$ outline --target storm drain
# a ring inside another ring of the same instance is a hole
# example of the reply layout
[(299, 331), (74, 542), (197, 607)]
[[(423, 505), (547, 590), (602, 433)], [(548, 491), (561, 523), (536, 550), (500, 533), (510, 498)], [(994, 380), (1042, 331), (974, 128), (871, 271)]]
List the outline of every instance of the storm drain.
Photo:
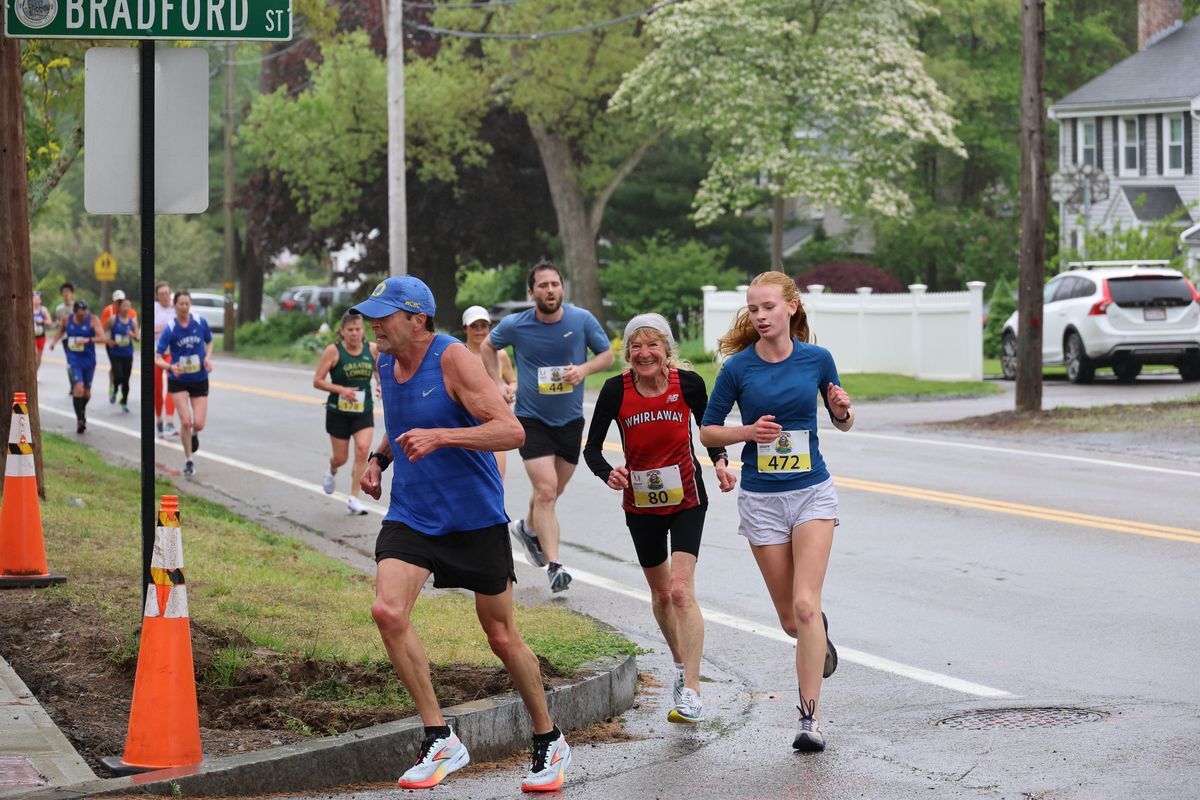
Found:
[(1024, 729), (1046, 727), (1064, 727), (1103, 720), (1108, 714), (1095, 710), (1064, 707), (1036, 707), (1029, 708), (980, 709), (959, 714), (939, 720), (938, 725), (956, 729), (971, 730), (1014, 729)]

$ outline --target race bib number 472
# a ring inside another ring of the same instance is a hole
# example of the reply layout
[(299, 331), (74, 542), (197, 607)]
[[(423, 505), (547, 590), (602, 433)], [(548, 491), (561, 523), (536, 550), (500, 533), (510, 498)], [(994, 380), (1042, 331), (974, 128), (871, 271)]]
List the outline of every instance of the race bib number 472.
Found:
[(805, 429), (796, 431), (782, 431), (778, 437), (769, 444), (757, 444), (757, 467), (759, 472), (780, 474), (791, 473), (801, 473), (811, 471), (811, 458), (808, 441), (809, 432)]

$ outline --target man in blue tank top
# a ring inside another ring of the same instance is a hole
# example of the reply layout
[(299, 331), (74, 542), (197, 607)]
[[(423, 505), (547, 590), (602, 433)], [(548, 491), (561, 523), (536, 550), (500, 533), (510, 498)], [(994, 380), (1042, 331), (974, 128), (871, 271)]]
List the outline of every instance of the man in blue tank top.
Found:
[(77, 433), (83, 434), (86, 429), (86, 407), (91, 397), (91, 387), (96, 367), (95, 343), (109, 344), (110, 340), (106, 336), (98, 318), (90, 314), (88, 303), (81, 299), (73, 301), (72, 312), (64, 317), (61, 327), (50, 346), (51, 351), (65, 336), (67, 340), (66, 351), (68, 370), (71, 376), (73, 405), (77, 419)]
[[(511, 534), (523, 545), (532, 564), (546, 566), (551, 590), (556, 593), (568, 588), (572, 578), (559, 559), (560, 528), (555, 509), (557, 498), (562, 495), (578, 463), (583, 437), (583, 381), (587, 375), (608, 369), (615, 362), (609, 340), (601, 325), (588, 310), (564, 303), (561, 271), (550, 261), (539, 261), (528, 273), (529, 295), (536, 307), (505, 317), (481, 346), (481, 355), (493, 380), (500, 382), (497, 351), (511, 345), (515, 348), (518, 376), (518, 387), (515, 412), (527, 435), (520, 451), (532, 488), (527, 518), (512, 523)], [(589, 361), (588, 349), (595, 354)]]
[(362, 489), (377, 500), (381, 495), (382, 471), (395, 464), (388, 510), (376, 543), (376, 602), (371, 610), (399, 679), (407, 689), (426, 728), (418, 762), (401, 776), (399, 786), (408, 789), (430, 788), (469, 762), (468, 750), (447, 725), (431, 682), (427, 657), (411, 621), (412, 609), (428, 576), (433, 575), (435, 588), (464, 588), (475, 593), (477, 614), (493, 651), (504, 664), (529, 713), (534, 733), (532, 765), (521, 788), (525, 791), (552, 791), (561, 787), (572, 751), (549, 714), (537, 658), (519, 636), (513, 616), (512, 587), (515, 578), (500, 476), (493, 452), (521, 446), (524, 432), (478, 358), (455, 338), (434, 333), (435, 298), (423, 281), (405, 275), (380, 282), (369, 299), (350, 309), (369, 320), (380, 351), (378, 365), (386, 431), (362, 478)]

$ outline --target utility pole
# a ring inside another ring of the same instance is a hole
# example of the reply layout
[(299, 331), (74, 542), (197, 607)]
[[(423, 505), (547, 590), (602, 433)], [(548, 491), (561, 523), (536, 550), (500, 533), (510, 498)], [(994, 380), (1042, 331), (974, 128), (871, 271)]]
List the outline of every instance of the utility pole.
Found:
[(403, 26), (403, 0), (386, 0), (385, 19), (387, 44), (388, 144), (389, 271), (392, 276), (407, 274), (407, 239), (405, 165), (405, 104)]
[[(7, 410), (15, 392), (26, 393), (33, 441), (39, 494), (45, 498), (34, 337), (32, 323), (32, 281), (25, 154), (26, 146), (23, 119), (24, 98), (22, 88), (19, 41), (0, 34), (0, 115), (5, 121), (0, 127), (0, 287), (0, 342), (4, 342), (4, 352), (0, 360), (0, 408)], [(0, 441), (7, 443), (12, 415), (4, 412), (0, 416)], [(7, 447), (0, 454), (0, 472), (4, 469), (7, 452)]]
[(224, 46), (225, 101), (224, 118), (224, 316), (223, 352), (235, 353), (235, 336), (236, 320), (234, 306), (234, 289), (236, 280), (234, 230), (234, 166), (233, 143), (235, 87), (235, 67), (236, 43), (230, 42)]
[(1020, 139), (1021, 159), (1020, 195), (1021, 208), (1016, 395), (1017, 412), (1040, 411), (1042, 406), (1043, 289), (1045, 270), (1046, 186), (1044, 145), (1045, 127), (1044, 89), (1045, 0), (1022, 0), (1022, 71)]

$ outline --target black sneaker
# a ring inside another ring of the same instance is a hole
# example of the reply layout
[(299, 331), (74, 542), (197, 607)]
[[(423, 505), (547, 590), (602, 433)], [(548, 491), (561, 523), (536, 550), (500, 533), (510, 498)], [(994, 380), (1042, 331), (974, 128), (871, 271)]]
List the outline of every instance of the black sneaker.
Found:
[(547, 572), (551, 591), (554, 593), (559, 593), (568, 589), (573, 578), (560, 562), (550, 562)]
[(191, 449), (193, 453), (199, 450), (199, 440), (197, 435), (194, 432), (191, 437)]
[(836, 671), (838, 664), (838, 656), (836, 648), (828, 636), (828, 621), (824, 612), (822, 612), (822, 617), (826, 635), (827, 648), (823, 671), (823, 678), (828, 678)]
[(795, 750), (803, 752), (819, 752), (825, 750), (825, 741), (819, 725), (815, 718), (816, 700), (805, 701), (801, 694), (801, 705), (796, 707), (800, 712), (799, 722), (793, 744)]
[(195, 473), (194, 461), (185, 461), (185, 465), (182, 474), (187, 477), (192, 477)]
[(86, 421), (81, 419), (77, 421), (77, 434), (83, 434), (86, 430)]
[(536, 536), (528, 531), (523, 520), (519, 520), (509, 523), (509, 529), (511, 534), (523, 547), (530, 562), (537, 567), (546, 566), (547, 561)]

